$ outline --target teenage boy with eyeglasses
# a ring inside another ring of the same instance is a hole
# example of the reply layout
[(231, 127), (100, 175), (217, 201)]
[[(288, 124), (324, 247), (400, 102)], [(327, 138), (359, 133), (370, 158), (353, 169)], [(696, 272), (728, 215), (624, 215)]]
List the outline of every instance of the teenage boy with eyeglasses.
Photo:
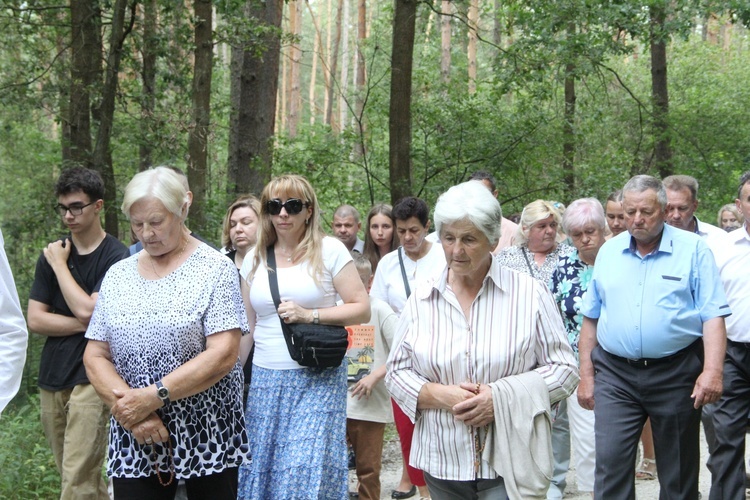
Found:
[(38, 260), (28, 306), (28, 328), (47, 337), (41, 356), (39, 378), (42, 425), (62, 479), (61, 499), (91, 499), (108, 498), (106, 484), (102, 477), (101, 469), (107, 447), (109, 410), (101, 401), (87, 378), (83, 362), (83, 354), (87, 343), (84, 334), (94, 309), (102, 279), (109, 268), (126, 254), (126, 247), (102, 228), (100, 216), (103, 206), (104, 182), (96, 171), (77, 166), (62, 172), (55, 186), (56, 209), (71, 234), (48, 245)]

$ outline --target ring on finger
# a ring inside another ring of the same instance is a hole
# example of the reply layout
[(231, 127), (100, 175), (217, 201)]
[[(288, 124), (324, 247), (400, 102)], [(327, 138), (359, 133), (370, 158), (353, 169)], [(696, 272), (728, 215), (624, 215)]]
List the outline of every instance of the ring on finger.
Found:
[(145, 443), (150, 445), (151, 443), (152, 445), (153, 441), (151, 437), (149, 437), (145, 439)]

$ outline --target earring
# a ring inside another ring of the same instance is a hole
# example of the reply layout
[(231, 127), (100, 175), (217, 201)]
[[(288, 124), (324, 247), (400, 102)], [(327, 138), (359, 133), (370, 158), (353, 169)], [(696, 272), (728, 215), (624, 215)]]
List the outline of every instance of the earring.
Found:
[(308, 225), (309, 223), (309, 218), (305, 220), (305, 224)]

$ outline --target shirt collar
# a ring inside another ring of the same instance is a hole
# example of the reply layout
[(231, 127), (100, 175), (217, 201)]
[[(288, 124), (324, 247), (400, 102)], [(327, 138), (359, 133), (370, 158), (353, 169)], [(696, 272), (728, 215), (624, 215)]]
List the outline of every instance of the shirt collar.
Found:
[[(676, 229), (664, 222), (661, 237), (658, 247), (648, 255), (660, 252), (672, 253), (674, 247), (673, 242), (673, 233)], [(636, 242), (633, 236), (631, 234), (629, 238), (623, 238), (624, 242), (626, 245), (623, 249), (623, 251), (627, 250), (634, 254), (637, 254)]]
[[(427, 299), (433, 291), (436, 291), (442, 295), (444, 295), (448, 285), (448, 268), (447, 264), (441, 274), (435, 277), (431, 278), (431, 286), (417, 287), (418, 293), (418, 298), (421, 300)], [(492, 280), (495, 285), (500, 289), (502, 289), (501, 271), (502, 267), (494, 256), (491, 256), (491, 265), (486, 275), (483, 279), (483, 283), (485, 286), (488, 280)]]

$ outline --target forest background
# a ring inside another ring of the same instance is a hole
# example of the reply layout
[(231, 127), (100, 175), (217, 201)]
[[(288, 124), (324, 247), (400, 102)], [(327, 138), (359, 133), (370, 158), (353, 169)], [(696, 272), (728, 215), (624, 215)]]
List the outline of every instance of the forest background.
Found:
[[(634, 174), (691, 174), (701, 182), (699, 218), (714, 224), (719, 206), (734, 201), (738, 175), (750, 167), (750, 8), (741, 0), (390, 0), (216, 0), (68, 0), (0, 0), (0, 217), (6, 248), (24, 306), (42, 246), (64, 233), (54, 209), (53, 184), (61, 169), (78, 163), (101, 171), (107, 185), (105, 227), (129, 244), (129, 225), (119, 210), (123, 189), (134, 173), (154, 165), (170, 164), (186, 170), (195, 196), (189, 226), (218, 245), (225, 207), (240, 193), (258, 193), (271, 176), (289, 172), (306, 175), (317, 190), (326, 224), (337, 204), (350, 203), (365, 213), (373, 203), (413, 194), (433, 205), (439, 194), (480, 168), (496, 175), (504, 212), (512, 214), (537, 197), (568, 202), (586, 195), (602, 200)], [(0, 427), (0, 498), (55, 498), (59, 480), (38, 423), (37, 372), (42, 337), (31, 335), (23, 386)]]

